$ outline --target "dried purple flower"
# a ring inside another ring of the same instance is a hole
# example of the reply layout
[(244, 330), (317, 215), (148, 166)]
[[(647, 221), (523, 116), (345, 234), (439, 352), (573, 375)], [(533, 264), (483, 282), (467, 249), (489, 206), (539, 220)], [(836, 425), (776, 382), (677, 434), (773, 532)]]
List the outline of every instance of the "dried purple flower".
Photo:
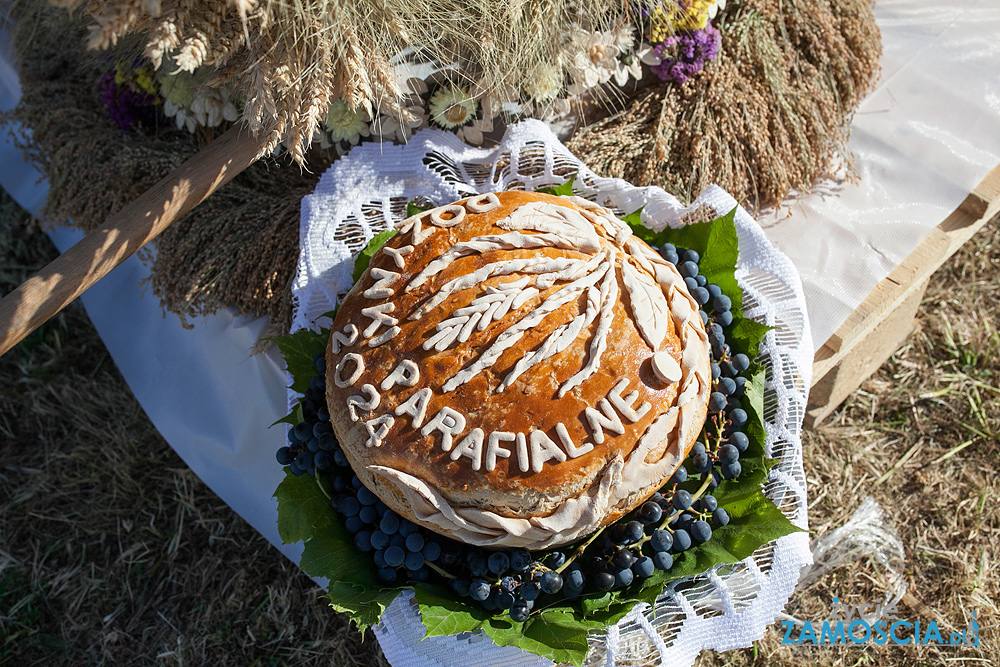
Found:
[(654, 49), (654, 54), (662, 60), (659, 65), (652, 66), (652, 71), (662, 80), (681, 84), (698, 72), (710, 61), (717, 57), (721, 41), (721, 35), (717, 29), (709, 23), (704, 29), (683, 31), (669, 37)]

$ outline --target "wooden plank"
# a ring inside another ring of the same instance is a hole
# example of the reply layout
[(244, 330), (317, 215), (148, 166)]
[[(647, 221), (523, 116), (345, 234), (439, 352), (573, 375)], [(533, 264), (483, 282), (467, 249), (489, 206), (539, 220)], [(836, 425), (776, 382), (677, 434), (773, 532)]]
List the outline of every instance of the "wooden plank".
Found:
[(241, 125), (236, 125), (186, 161), (136, 199), (111, 216), (102, 227), (91, 232), (0, 301), (0, 356), (6, 352), (135, 252), (256, 160), (261, 144)]
[(916, 290), (949, 258), (980, 229), (1000, 214), (1000, 165), (997, 165), (952, 214), (930, 232), (916, 249), (880, 283), (815, 354), (813, 372), (814, 384), (846, 357), (859, 341), (866, 339), (878, 325)]
[(850, 349), (844, 349), (840, 362), (815, 381), (810, 391), (804, 425), (809, 428), (821, 422), (867, 378), (875, 372), (902, 344), (913, 330), (916, 315), (929, 281), (925, 280), (914, 289), (908, 290), (905, 300), (882, 319), (865, 338), (855, 339)]

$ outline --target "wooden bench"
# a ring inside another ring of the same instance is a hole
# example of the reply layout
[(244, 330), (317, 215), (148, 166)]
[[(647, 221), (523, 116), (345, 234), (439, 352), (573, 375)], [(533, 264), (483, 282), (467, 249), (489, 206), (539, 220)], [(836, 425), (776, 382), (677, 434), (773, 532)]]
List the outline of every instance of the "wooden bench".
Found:
[(813, 379), (804, 426), (816, 426), (885, 362), (901, 345), (914, 328), (915, 318), (931, 275), (979, 230), (992, 221), (1000, 220), (1000, 165), (998, 165), (972, 191), (958, 208), (927, 235), (917, 248), (880, 283), (817, 352), (814, 358)]

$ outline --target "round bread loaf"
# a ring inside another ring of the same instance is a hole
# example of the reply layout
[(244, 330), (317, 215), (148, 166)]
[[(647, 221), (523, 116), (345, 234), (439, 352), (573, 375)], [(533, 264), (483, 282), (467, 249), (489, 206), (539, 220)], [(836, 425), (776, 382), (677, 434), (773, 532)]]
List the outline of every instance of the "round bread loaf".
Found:
[(662, 486), (686, 455), (704, 424), (711, 387), (709, 343), (696, 305), (679, 273), (610, 212), (580, 198), (513, 191), (474, 197), (406, 219), (338, 307), (327, 352), (327, 400), (333, 426), (351, 466), (364, 484), (400, 515), (459, 541), (484, 546), (542, 549), (572, 542), (619, 518)]

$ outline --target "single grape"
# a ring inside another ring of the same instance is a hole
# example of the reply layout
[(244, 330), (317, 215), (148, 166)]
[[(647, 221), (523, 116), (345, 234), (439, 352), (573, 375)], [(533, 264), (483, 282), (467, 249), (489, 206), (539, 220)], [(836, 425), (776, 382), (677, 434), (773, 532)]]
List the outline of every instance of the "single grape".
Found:
[(684, 277), (685, 284), (689, 291), (696, 289), (699, 286), (696, 279), (693, 277)]
[(453, 592), (460, 597), (464, 597), (470, 595), (470, 582), (468, 579), (460, 578), (455, 578), (450, 580), (449, 584)]
[(701, 287), (705, 287), (707, 284), (707, 277), (700, 273), (695, 277), (697, 284)]
[(530, 611), (528, 605), (523, 601), (515, 601), (510, 608), (509, 615), (514, 622), (523, 622), (528, 619)]
[(458, 565), (462, 559), (462, 554), (458, 546), (454, 543), (448, 540), (441, 548), (441, 553), (439, 557), (441, 565), (449, 568)]
[(518, 589), (520, 598), (527, 601), (532, 601), (538, 598), (541, 592), (539, 582), (535, 581), (526, 581)]
[(692, 447), (690, 451), (690, 455), (695, 455), (701, 453), (705, 453), (707, 450), (705, 443), (700, 441), (696, 441)]
[(389, 536), (385, 534), (382, 530), (376, 530), (371, 533), (371, 542), (373, 547), (380, 550), (386, 548), (389, 544)]
[(358, 515), (361, 520), (367, 524), (375, 524), (379, 519), (377, 512), (373, 506), (365, 505), (360, 508)]
[(630, 567), (619, 570), (615, 573), (615, 585), (618, 587), (626, 587), (630, 585), (634, 579), (634, 575)]
[(543, 560), (545, 566), (551, 569), (557, 569), (565, 563), (566, 559), (565, 553), (560, 551), (554, 551), (547, 554)]
[(723, 465), (721, 469), (722, 475), (727, 479), (737, 479), (743, 470), (739, 461), (734, 461), (734, 462)]
[(702, 473), (706, 472), (711, 469), (712, 465), (711, 459), (707, 453), (703, 452), (697, 454), (692, 457), (692, 465), (695, 471), (695, 472)]
[(748, 417), (747, 413), (741, 408), (737, 408), (730, 411), (729, 416), (733, 426), (739, 427), (744, 425), (747, 423)]
[(388, 567), (384, 559), (384, 550), (380, 549), (376, 549), (373, 554), (373, 561), (377, 568), (381, 568)]
[(512, 592), (517, 588), (518, 584), (518, 580), (516, 577), (508, 575), (509, 576), (505, 576), (500, 580), (499, 587), (501, 591)]
[(338, 449), (334, 451), (334, 460), (335, 464), (341, 467), (345, 468), (349, 467), (349, 463), (345, 455), (342, 450)]
[(488, 569), (495, 574), (500, 575), (504, 574), (510, 568), (510, 557), (504, 552), (493, 552), (488, 559)]
[(407, 576), (411, 581), (420, 582), (428, 581), (430, 574), (429, 568), (421, 567), (415, 570), (411, 570), (407, 569)]
[(672, 555), (664, 551), (656, 552), (652, 557), (655, 568), (665, 571), (668, 570), (672, 567), (673, 561)]
[(723, 376), (735, 378), (738, 374), (738, 372), (733, 365), (731, 361), (726, 361), (720, 364)]
[(533, 560), (530, 553), (524, 549), (516, 549), (509, 553), (510, 563), (510, 568), (516, 572), (524, 572), (529, 568)]
[(411, 551), (406, 554), (404, 560), (405, 567), (409, 570), (418, 570), (422, 568), (425, 562), (422, 553)]
[(667, 530), (663, 529), (659, 529), (652, 532), (650, 543), (655, 552), (666, 552), (670, 550), (673, 544), (673, 535)]
[(396, 582), (397, 578), (396, 570), (390, 567), (382, 567), (377, 572), (377, 578), (380, 583), (384, 585), (390, 585)]
[(565, 571), (564, 586), (567, 590), (576, 591), (580, 591), (584, 588), (585, 582), (585, 577), (583, 571), (577, 568)]
[(306, 443), (306, 449), (311, 453), (315, 453), (320, 450), (318, 438), (312, 436)]
[(325, 352), (319, 352), (314, 355), (313, 359), (313, 363), (316, 371), (320, 374), (325, 374), (326, 368)]
[(709, 320), (709, 316), (708, 315), (705, 311), (700, 309), (698, 312), (699, 312), (699, 317), (701, 318), (702, 322), (703, 325), (707, 325)]
[(704, 305), (708, 303), (710, 299), (710, 296), (708, 292), (704, 287), (699, 286), (691, 290), (691, 295), (699, 305)]
[(705, 520), (695, 520), (690, 527), (690, 533), (692, 540), (696, 543), (703, 543), (707, 541), (711, 538), (712, 532), (711, 526)]
[(644, 528), (641, 522), (632, 520), (625, 524), (625, 537), (629, 545), (642, 539), (644, 532)]
[(399, 547), (405, 551), (405, 537), (404, 537), (398, 533), (396, 533), (390, 536), (390, 545)]
[(289, 447), (285, 446), (278, 449), (276, 453), (276, 458), (278, 463), (283, 466), (291, 464), (296, 458), (296, 456)]
[(659, 521), (662, 516), (662, 509), (656, 502), (646, 501), (640, 508), (638, 515), (639, 519), (644, 523), (654, 523)]
[(406, 519), (402, 519), (400, 522), (398, 532), (405, 537), (418, 531), (419, 527), (412, 522)]
[[(564, 585), (563, 577), (557, 572), (553, 571), (548, 571), (542, 574), (540, 581), (540, 587), (543, 592), (551, 594), (557, 593)], [(573, 570), (580, 575), (580, 588), (582, 588), (583, 579), (582, 574), (579, 570)]]
[(712, 392), (710, 396), (709, 405), (709, 410), (716, 412), (724, 410), (726, 408), (728, 401), (726, 395), (720, 392)]
[(700, 261), (700, 255), (694, 250), (689, 249), (684, 251), (683, 256), (683, 260), (692, 262), (696, 264)]
[(715, 297), (712, 301), (713, 308), (718, 312), (729, 311), (732, 306), (732, 302), (730, 298), (724, 294), (720, 294), (719, 296)]
[(621, 549), (613, 556), (611, 561), (614, 566), (619, 569), (630, 568), (635, 559), (634, 556), (630, 550), (626, 549)]
[(480, 551), (472, 551), (467, 556), (467, 564), (473, 576), (477, 576), (477, 577), (485, 575), (488, 571), (486, 559)]
[(426, 541), (423, 548), (422, 552), (424, 559), (428, 562), (433, 562), (438, 560), (442, 553), (442, 547), (437, 541)]
[(391, 545), (384, 550), (384, 558), (388, 566), (393, 567), (398, 567), (404, 564), (406, 553), (402, 547)]
[(673, 494), (672, 503), (675, 508), (679, 510), (685, 510), (691, 507), (692, 499), (690, 492), (683, 489), (679, 489)]
[(481, 605), (485, 610), (493, 612), (497, 610), (499, 606), (497, 600), (499, 593), (498, 591), (492, 591), (485, 600), (481, 601)]
[(299, 442), (306, 442), (312, 435), (312, 426), (307, 422), (301, 422), (296, 424), (294, 428), (295, 434)]
[(345, 527), (352, 535), (357, 533), (364, 528), (364, 524), (358, 516), (354, 515), (346, 518), (344, 523)]
[(713, 495), (707, 494), (699, 498), (699, 506), (701, 510), (711, 512), (715, 510), (718, 506), (718, 501)]
[(328, 422), (319, 421), (313, 425), (312, 432), (313, 436), (318, 439), (322, 436), (327, 434), (332, 433), (332, 425)]
[(727, 396), (734, 394), (736, 390), (736, 381), (729, 377), (724, 377), (719, 379), (716, 388), (719, 392)]
[(297, 467), (305, 471), (313, 465), (313, 454), (308, 451), (299, 451), (294, 462)]
[(355, 496), (347, 496), (339, 503), (339, 511), (346, 516), (356, 516), (360, 510), (360, 504)]
[(501, 590), (497, 597), (497, 604), (499, 609), (510, 609), (515, 600), (513, 593)]
[(354, 540), (355, 546), (359, 551), (365, 553), (371, 551), (373, 547), (371, 540), (371, 533), (367, 531), (363, 530), (355, 534)]
[(406, 537), (405, 546), (407, 550), (414, 553), (421, 552), (424, 546), (425, 541), (422, 535), (418, 533), (412, 533)]
[(740, 431), (734, 431), (728, 435), (729, 442), (741, 453), (746, 451), (749, 445), (749, 439), (746, 434)]
[(718, 455), (720, 463), (725, 464), (732, 463), (738, 460), (740, 452), (736, 447), (731, 444), (723, 444), (718, 451)]
[(689, 260), (687, 260), (682, 262), (678, 269), (681, 276), (695, 278), (699, 272), (698, 264)]
[[(336, 475), (333, 480), (333, 489), (338, 492), (344, 491), (349, 485), (349, 480), (343, 475)], [(333, 506), (336, 508), (336, 505)]]
[(356, 490), (357, 490), (363, 487), (363, 484), (359, 478), (355, 475), (351, 477), (351, 486)]
[(675, 552), (683, 552), (690, 548), (692, 543), (691, 537), (687, 530), (680, 528), (675, 530), (673, 535), (674, 539), (673, 550)]
[(329, 452), (333, 452), (338, 446), (338, 442), (335, 435), (332, 433), (325, 433), (317, 438), (320, 450)]
[(680, 484), (687, 480), (687, 471), (685, 467), (681, 464), (674, 472), (668, 481), (668, 484)]
[(392, 535), (398, 532), (400, 524), (400, 517), (393, 512), (386, 512), (381, 518), (379, 526), (384, 533), (388, 535)]
[(646, 556), (642, 556), (635, 561), (632, 566), (632, 571), (635, 577), (640, 578), (647, 578), (653, 574), (655, 567), (652, 558)]
[(732, 362), (736, 370), (740, 372), (746, 371), (750, 365), (750, 359), (746, 354), (740, 353), (733, 357)]
[(712, 512), (712, 523), (716, 528), (728, 525), (730, 521), (730, 518), (727, 511), (724, 508), (720, 507)]
[(735, 394), (737, 396), (741, 396), (743, 395), (746, 383), (747, 380), (745, 376), (740, 375), (735, 377), (735, 380), (737, 387)]
[(481, 601), (485, 600), (489, 597), (491, 590), (490, 584), (480, 578), (472, 581), (469, 587), (469, 594), (474, 600)]
[(685, 511), (674, 518), (670, 525), (674, 528), (686, 528), (690, 525), (693, 520), (693, 516)]
[(317, 418), (322, 421), (329, 422), (330, 416), (328, 409), (324, 404), (323, 406), (319, 407), (317, 411)]
[(357, 500), (363, 505), (369, 505), (374, 506), (378, 501), (377, 496), (366, 487), (361, 487), (357, 493)]
[(614, 587), (616, 580), (615, 576), (608, 572), (599, 572), (594, 578), (596, 586), (601, 590), (609, 590)]
[(727, 327), (731, 325), (733, 321), (733, 316), (732, 312), (727, 310), (720, 312), (715, 315), (715, 322), (719, 324), (724, 327)]

